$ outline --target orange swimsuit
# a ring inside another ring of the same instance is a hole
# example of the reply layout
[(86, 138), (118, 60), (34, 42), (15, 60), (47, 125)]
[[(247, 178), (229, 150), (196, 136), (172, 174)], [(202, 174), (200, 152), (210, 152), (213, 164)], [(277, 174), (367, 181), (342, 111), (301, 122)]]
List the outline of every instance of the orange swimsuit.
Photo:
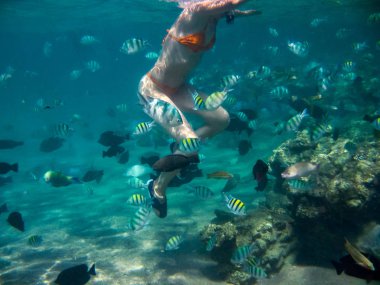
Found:
[(205, 51), (212, 48), (214, 44), (216, 39), (215, 34), (209, 43), (205, 44), (205, 30), (207, 27), (206, 25), (205, 29), (200, 32), (191, 34), (181, 37), (177, 37), (171, 34), (169, 30), (167, 30), (168, 32), (167, 36), (176, 41), (180, 44), (185, 46), (192, 50), (194, 52), (198, 52)]
[[(205, 51), (212, 48), (214, 44), (216, 39), (215, 34), (209, 43), (205, 44), (205, 30), (207, 29), (207, 25), (203, 30), (197, 33), (190, 34), (186, 36), (181, 37), (177, 37), (171, 34), (169, 29), (167, 30), (168, 34), (164, 39), (163, 44), (168, 36), (169, 37), (174, 40), (178, 42), (178, 43), (187, 47), (194, 52), (198, 52)], [(175, 88), (162, 83), (152, 76), (151, 72), (147, 72), (147, 76), (156, 86), (167, 94), (172, 95), (177, 92), (179, 88)]]

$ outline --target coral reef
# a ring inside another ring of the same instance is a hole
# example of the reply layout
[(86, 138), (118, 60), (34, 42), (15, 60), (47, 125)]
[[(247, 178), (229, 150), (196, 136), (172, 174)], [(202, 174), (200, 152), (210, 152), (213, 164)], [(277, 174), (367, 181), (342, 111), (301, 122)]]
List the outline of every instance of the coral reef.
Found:
[(292, 202), (293, 211), (298, 218), (311, 219), (318, 218), (322, 215), (332, 214), (336, 216), (346, 215), (349, 209), (353, 214), (361, 210), (371, 198), (373, 191), (367, 186), (380, 171), (380, 154), (378, 150), (380, 146), (380, 142), (375, 140), (370, 132), (364, 133), (360, 131), (369, 127), (363, 122), (355, 122), (338, 137), (336, 141), (329, 137), (324, 137), (316, 142), (311, 141), (309, 133), (306, 129), (299, 133), (295, 139), (288, 140), (275, 150), (269, 160), (269, 164), (289, 166), (297, 162), (305, 161), (320, 165), (320, 169), (317, 175), (306, 178), (304, 182), (313, 182), (316, 186), (311, 190), (307, 191), (301, 190), (295, 191), (283, 180), (282, 189)]
[(268, 274), (279, 271), (284, 262), (284, 259), (289, 253), (292, 248), (291, 238), (292, 234), (292, 220), (287, 216), (265, 208), (258, 208), (245, 217), (236, 217), (231, 221), (221, 225), (211, 224), (205, 227), (201, 233), (201, 239), (206, 242), (215, 234), (216, 238), (215, 246), (211, 252), (211, 258), (219, 263), (220, 276), (226, 279), (230, 284), (245, 284), (253, 279), (239, 267), (233, 265), (230, 261), (233, 251), (240, 246), (252, 245), (252, 255), (255, 259), (260, 260), (260, 265)]
[[(230, 263), (231, 256), (236, 248), (251, 245), (253, 249), (250, 254), (260, 261), (259, 265), (269, 274), (279, 271), (290, 251), (294, 250), (296, 260), (303, 263), (325, 262), (341, 252), (345, 236), (354, 241), (364, 225), (371, 221), (380, 222), (376, 211), (380, 206), (380, 201), (378, 192), (380, 172), (380, 141), (374, 136), (370, 125), (360, 120), (347, 121), (346, 127), (313, 141), (310, 130), (306, 129), (297, 133), (295, 138), (287, 140), (274, 150), (269, 160), (270, 172), (276, 181), (271, 180), (265, 194), (266, 201), (245, 217), (235, 217), (218, 211), (212, 224), (208, 225), (201, 233), (201, 239), (206, 243), (216, 234), (216, 242), (210, 257), (218, 262), (221, 276), (231, 284), (253, 284), (252, 279), (242, 268)], [(281, 178), (281, 172), (287, 167), (298, 162), (309, 162), (320, 165), (316, 173), (292, 183)], [(380, 226), (376, 226), (364, 236), (359, 244), (360, 248), (375, 255), (380, 255)]]

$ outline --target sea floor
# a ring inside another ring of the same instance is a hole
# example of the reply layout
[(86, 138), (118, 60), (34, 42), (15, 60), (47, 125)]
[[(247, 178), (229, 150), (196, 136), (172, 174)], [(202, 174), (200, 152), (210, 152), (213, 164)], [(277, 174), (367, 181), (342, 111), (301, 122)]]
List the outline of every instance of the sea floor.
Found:
[[(152, 212), (148, 223), (142, 231), (133, 232), (126, 227), (136, 208), (125, 203), (130, 194), (140, 192), (128, 188), (123, 174), (131, 165), (138, 164), (140, 155), (152, 149), (137, 147), (130, 141), (131, 157), (127, 165), (118, 165), (114, 159), (103, 159), (100, 154), (103, 148), (95, 144), (90, 148), (83, 144), (68, 145), (52, 154), (42, 154), (35, 150), (38, 146), (37, 142), (31, 141), (21, 148), (4, 153), (4, 159), (20, 162), (20, 173), (13, 175), (14, 182), (0, 189), (0, 203), (7, 202), (10, 211), (20, 211), (24, 217), (26, 230), (23, 234), (9, 226), (6, 221), (6, 214), (1, 214), (0, 225), (0, 274), (3, 285), (32, 285), (52, 284), (60, 271), (71, 266), (83, 263), (90, 265), (96, 263), (97, 276), (87, 284), (129, 285), (146, 284), (226, 284), (215, 276), (215, 263), (205, 250), (205, 245), (200, 241), (199, 234), (203, 227), (207, 225), (214, 216), (214, 209), (227, 210), (220, 197), (219, 193), (225, 182), (220, 180), (209, 180), (204, 177), (195, 179), (191, 184), (209, 186), (216, 194), (212, 200), (201, 201), (187, 191), (186, 187), (170, 188), (168, 192), (169, 213), (167, 218), (159, 219)], [(247, 156), (239, 157), (236, 149), (222, 147), (228, 140), (219, 138), (208, 142), (202, 151), (207, 158), (200, 165), (204, 173), (223, 170), (241, 174), (243, 182), (234, 190), (234, 195), (242, 199), (247, 205), (248, 210), (253, 209), (258, 195), (254, 190), (255, 183), (252, 179), (251, 169), (257, 158), (267, 159), (278, 141), (270, 140), (269, 136), (265, 143), (255, 144)], [(335, 270), (323, 268), (298, 266), (288, 263), (280, 273), (260, 282), (262, 284), (364, 284), (363, 281), (344, 276), (336, 276)], [(77, 167), (81, 173), (93, 166), (98, 169), (104, 169), (105, 174), (101, 183), (79, 184), (55, 189), (41, 181), (34, 181), (29, 173), (37, 167), (47, 170), (54, 164), (57, 171)], [(163, 251), (166, 242), (172, 235), (181, 234), (186, 238), (177, 251)], [(43, 243), (38, 247), (32, 247), (27, 244), (28, 237), (37, 234), (43, 236)], [(164, 156), (167, 152), (167, 148), (156, 149)], [(93, 195), (89, 194), (88, 187), (93, 188)], [(263, 136), (261, 142), (266, 140)], [(145, 180), (149, 177), (141, 177)]]

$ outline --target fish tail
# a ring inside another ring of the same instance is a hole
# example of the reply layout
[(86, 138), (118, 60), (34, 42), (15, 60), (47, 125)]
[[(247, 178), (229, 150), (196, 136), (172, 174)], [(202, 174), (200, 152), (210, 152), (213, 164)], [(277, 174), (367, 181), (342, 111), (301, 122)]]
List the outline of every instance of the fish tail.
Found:
[(340, 275), (344, 270), (343, 264), (335, 261), (333, 260), (331, 261), (336, 270), (337, 275)]
[(95, 276), (96, 275), (95, 268), (95, 262), (91, 267), (89, 271), (88, 272), (89, 274)]
[(308, 116), (309, 116), (309, 114), (307, 108), (305, 108), (301, 114), (301, 116), (302, 118)]
[(363, 118), (364, 121), (372, 122), (374, 119), (374, 118), (368, 115), (365, 115)]

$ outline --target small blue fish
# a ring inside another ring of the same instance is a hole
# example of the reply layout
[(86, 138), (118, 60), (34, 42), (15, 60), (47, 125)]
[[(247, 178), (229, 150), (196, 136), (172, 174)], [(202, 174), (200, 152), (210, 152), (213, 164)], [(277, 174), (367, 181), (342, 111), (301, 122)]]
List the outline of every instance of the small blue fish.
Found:
[(148, 52), (145, 54), (145, 58), (150, 59), (148, 60), (153, 60), (158, 58), (158, 53), (154, 52)]
[(245, 245), (247, 246), (243, 246), (237, 247), (233, 253), (230, 261), (234, 264), (240, 264), (244, 263), (247, 259), (252, 253), (253, 247), (253, 245)]
[(267, 275), (265, 271), (261, 267), (250, 265), (245, 265), (244, 267), (244, 271), (250, 275), (252, 277), (258, 279), (262, 279), (267, 277)]
[(213, 233), (210, 238), (208, 242), (207, 241), (206, 249), (208, 252), (212, 251), (212, 250), (215, 246), (216, 245), (217, 237), (216, 233)]
[(314, 185), (312, 183), (301, 180), (288, 180), (288, 184), (291, 189), (305, 191), (309, 191), (313, 189), (314, 187)]
[(42, 237), (43, 236), (37, 235), (33, 235), (28, 238), (28, 245), (32, 246), (33, 247), (37, 247), (41, 245), (43, 240)]

